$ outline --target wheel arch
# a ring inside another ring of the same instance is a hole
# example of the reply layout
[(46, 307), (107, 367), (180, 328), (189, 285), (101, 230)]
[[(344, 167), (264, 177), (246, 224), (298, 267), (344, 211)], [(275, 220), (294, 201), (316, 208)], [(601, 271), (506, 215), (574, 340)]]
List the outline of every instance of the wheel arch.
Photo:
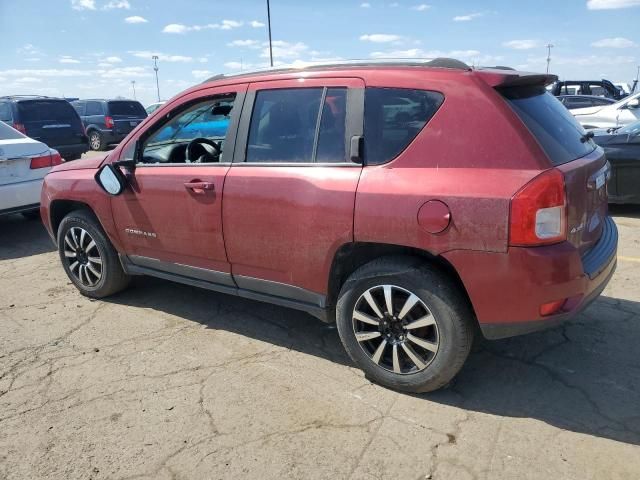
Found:
[(77, 210), (83, 210), (89, 213), (100, 223), (99, 219), (91, 207), (86, 203), (74, 200), (59, 199), (52, 201), (49, 208), (50, 210), (50, 218), (52, 233), (55, 239), (57, 237), (58, 229), (61, 222), (64, 218), (66, 216), (70, 213)]
[(354, 271), (373, 260), (383, 257), (396, 256), (418, 258), (425, 264), (440, 271), (444, 275), (457, 287), (467, 302), (470, 309), (475, 314), (469, 295), (459, 275), (451, 263), (441, 256), (436, 256), (425, 250), (393, 244), (361, 242), (343, 244), (336, 252), (332, 262), (328, 280), (327, 299), (327, 305), (332, 307), (336, 305), (338, 296), (345, 281)]

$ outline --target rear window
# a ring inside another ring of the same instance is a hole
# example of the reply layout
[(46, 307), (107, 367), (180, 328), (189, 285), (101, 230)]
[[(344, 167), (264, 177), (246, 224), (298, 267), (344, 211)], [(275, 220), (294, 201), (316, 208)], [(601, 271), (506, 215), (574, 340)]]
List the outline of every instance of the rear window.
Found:
[(26, 137), (22, 134), (1, 121), (0, 122), (0, 140), (8, 140), (21, 139)]
[(566, 163), (589, 154), (596, 148), (596, 144), (591, 140), (584, 137), (585, 131), (565, 107), (542, 87), (533, 87), (529, 88), (504, 88), (501, 92), (513, 109), (537, 140), (551, 161), (554, 166)]
[(4, 102), (0, 102), (0, 121), (11, 122), (12, 120), (12, 116), (11, 107), (9, 103)]
[(366, 88), (365, 93), (364, 150), (366, 163), (370, 165), (388, 162), (401, 153), (418, 134), (444, 101), (444, 97), (441, 93), (430, 91), (407, 89), (381, 88)]
[(78, 120), (77, 113), (69, 103), (63, 100), (31, 100), (29, 101), (22, 101), (18, 103), (18, 107), (19, 117), (22, 123), (35, 122), (56, 122), (58, 121), (66, 123), (75, 122)]
[(147, 116), (146, 112), (143, 107), (139, 102), (131, 101), (118, 101), (116, 102), (109, 102), (108, 105), (109, 111), (112, 116), (120, 115), (125, 116), (146, 117)]

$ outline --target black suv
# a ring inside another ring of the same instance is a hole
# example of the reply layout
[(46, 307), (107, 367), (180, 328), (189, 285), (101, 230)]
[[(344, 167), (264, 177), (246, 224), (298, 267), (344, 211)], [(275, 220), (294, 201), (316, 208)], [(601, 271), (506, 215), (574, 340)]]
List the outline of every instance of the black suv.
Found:
[(40, 141), (57, 150), (66, 161), (78, 159), (89, 149), (88, 142), (81, 120), (76, 112), (67, 101), (63, 99), (40, 96), (5, 96), (0, 98), (0, 120), (12, 126), (24, 134), (36, 140)]
[(128, 133), (146, 118), (147, 114), (143, 106), (138, 101), (128, 100), (88, 99), (84, 100), (76, 100), (71, 103), (80, 116), (85, 127), (89, 140), (91, 150), (105, 150), (108, 145), (117, 144), (126, 137)]
[(550, 90), (552, 94), (556, 96), (563, 95), (590, 95), (604, 97), (619, 100), (627, 95), (623, 92), (611, 82), (605, 79), (588, 81), (584, 80), (573, 80), (557, 81), (551, 85)]

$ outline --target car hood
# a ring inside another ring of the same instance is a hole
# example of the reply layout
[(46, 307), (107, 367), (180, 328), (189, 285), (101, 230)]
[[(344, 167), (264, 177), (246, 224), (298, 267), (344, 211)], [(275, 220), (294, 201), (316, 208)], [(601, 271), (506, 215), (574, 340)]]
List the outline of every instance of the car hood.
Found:
[(63, 171), (73, 170), (92, 169), (98, 169), (106, 157), (107, 155), (88, 159), (80, 160), (68, 161), (64, 163), (52, 168), (51, 173)]
[(593, 107), (589, 107), (573, 109), (570, 110), (570, 113), (575, 116), (580, 115), (592, 115), (597, 113), (605, 106), (597, 106)]

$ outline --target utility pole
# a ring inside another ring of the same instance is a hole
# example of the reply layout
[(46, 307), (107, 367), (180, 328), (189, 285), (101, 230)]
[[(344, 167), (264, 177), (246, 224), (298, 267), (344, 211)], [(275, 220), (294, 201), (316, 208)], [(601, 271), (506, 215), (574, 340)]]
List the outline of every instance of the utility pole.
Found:
[(161, 100), (159, 88), (158, 73), (158, 67), (157, 62), (159, 58), (157, 55), (153, 55), (152, 58), (154, 62), (154, 68), (156, 80), (158, 102), (162, 101)]
[(267, 0), (267, 4), (268, 24), (269, 46), (270, 62), (270, 66), (273, 67), (273, 61), (272, 40), (271, 28), (270, 11), (270, 4), (269, 0)]
[(133, 80), (131, 81), (133, 92), (134, 101), (135, 100), (137, 100), (136, 95), (135, 86), (135, 82), (136, 84), (135, 80)]
[(638, 85), (640, 74), (640, 65), (637, 66), (637, 71), (636, 76), (633, 82), (633, 87), (632, 85), (631, 93), (636, 93), (637, 87), (638, 89)]
[(546, 61), (547, 62), (546, 73), (548, 74), (550, 69), (551, 55), (551, 50), (554, 46), (554, 45), (550, 43), (546, 45), (548, 52), (548, 53)]

